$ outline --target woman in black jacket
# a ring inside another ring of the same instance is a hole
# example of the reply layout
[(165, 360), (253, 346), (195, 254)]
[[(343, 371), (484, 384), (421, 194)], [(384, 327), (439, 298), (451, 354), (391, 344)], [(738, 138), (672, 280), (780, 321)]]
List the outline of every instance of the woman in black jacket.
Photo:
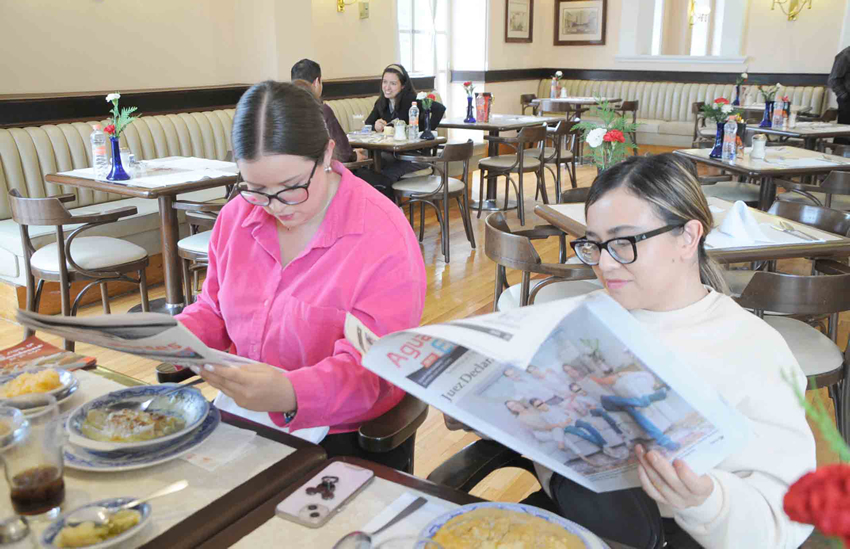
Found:
[[(409, 125), (409, 111), (417, 94), (410, 77), (404, 67), (398, 64), (393, 64), (386, 67), (382, 76), (382, 94), (376, 101), (371, 113), (366, 120), (365, 124), (373, 125), (375, 131), (382, 132), (385, 126), (395, 120), (400, 119)], [(383, 153), (384, 166), (381, 173), (386, 176), (393, 182), (398, 181), (402, 175), (424, 168), (425, 166), (409, 162), (399, 161), (387, 153)], [(430, 111), (430, 128), (435, 131), (445, 112), (445, 106), (433, 100)], [(420, 129), (424, 128), (424, 120), (425, 112), (419, 104), (420, 111), (419, 118), (419, 125)]]

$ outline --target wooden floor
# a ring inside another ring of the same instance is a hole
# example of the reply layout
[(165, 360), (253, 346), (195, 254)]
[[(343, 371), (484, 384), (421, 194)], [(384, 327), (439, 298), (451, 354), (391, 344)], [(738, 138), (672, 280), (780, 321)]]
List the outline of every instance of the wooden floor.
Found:
[[(446, 264), (440, 251), (439, 228), (433, 211), (427, 212), (424, 242), (422, 248), (429, 280), (423, 323), (441, 322), (491, 312), (493, 307), (494, 264), (483, 253), (484, 215), (479, 220), (472, 216), (477, 247), (473, 249), (467, 242), (457, 208), (454, 204), (450, 212), (451, 262)], [(441, 413), (433, 408), (426, 422), (419, 430), (417, 436), (415, 474), (423, 478), (446, 459), (477, 438), (474, 434), (448, 431), (444, 426)], [(530, 473), (503, 470), (491, 476), (474, 489), (473, 494), (491, 500), (518, 501), (540, 487)], [(78, 352), (97, 357), (100, 364), (145, 381), (156, 383), (153, 361), (79, 343)], [(10, 346), (21, 340), (22, 328), (7, 321), (0, 321), (0, 349)], [(534, 215), (534, 176), (527, 176), (525, 181), (526, 211), (526, 226), (544, 223)], [(112, 313), (122, 313), (138, 303), (138, 295), (133, 294), (112, 299)], [(557, 240), (534, 243), (544, 261), (557, 261)], [(590, 167), (578, 167), (579, 186), (588, 186), (596, 172)], [(836, 458), (818, 438), (818, 463), (835, 462)], [(780, 270), (805, 272), (805, 264), (780, 263)], [(100, 306), (96, 304), (80, 311), (81, 316), (102, 314)], [(846, 342), (849, 317), (842, 317), (840, 334)], [(151, 288), (151, 299), (164, 297), (164, 287)], [(664, 152), (671, 149), (656, 147), (642, 147), (640, 152)], [(547, 173), (547, 186), (550, 198), (554, 196), (554, 182)], [(507, 217), (513, 229), (520, 226), (514, 211)], [(519, 273), (509, 273), (510, 284), (519, 283)], [(61, 340), (42, 333), (42, 338), (59, 345)], [(210, 387), (202, 385), (205, 394), (211, 397), (216, 391)], [(475, 172), (473, 189), (477, 190), (477, 172)]]

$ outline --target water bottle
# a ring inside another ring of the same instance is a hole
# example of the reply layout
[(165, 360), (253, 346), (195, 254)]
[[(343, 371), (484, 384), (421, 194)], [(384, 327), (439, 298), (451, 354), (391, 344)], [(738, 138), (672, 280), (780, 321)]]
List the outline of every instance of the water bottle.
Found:
[(106, 134), (103, 132), (100, 124), (95, 124), (93, 127), (94, 130), (90, 136), (92, 148), (92, 157), (94, 170), (96, 179), (101, 180), (105, 179), (108, 175), (110, 170), (110, 164), (107, 152), (107, 141)]
[(416, 140), (419, 136), (419, 109), (416, 102), (414, 101), (409, 111), (408, 136), (410, 140)]
[(774, 109), (771, 124), (774, 129), (782, 129), (782, 127), (784, 116), (783, 112), (785, 103), (781, 101), (777, 100), (774, 104)]
[(736, 121), (732, 120), (728, 120), (724, 126), (724, 132), (722, 152), (722, 160), (726, 162), (735, 163), (737, 152), (737, 132), (738, 126)]
[(558, 94), (557, 91), (558, 86), (556, 78), (552, 78), (550, 85), (550, 98), (556, 98)]

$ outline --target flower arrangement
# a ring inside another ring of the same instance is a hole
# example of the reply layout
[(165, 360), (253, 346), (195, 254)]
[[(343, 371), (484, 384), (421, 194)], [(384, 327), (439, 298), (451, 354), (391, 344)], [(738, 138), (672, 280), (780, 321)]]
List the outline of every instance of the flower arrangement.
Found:
[(584, 132), (584, 139), (590, 147), (590, 153), (586, 155), (597, 167), (599, 171), (603, 171), (612, 165), (622, 161), (630, 151), (637, 148), (626, 136), (636, 131), (639, 124), (631, 123), (607, 101), (598, 100), (598, 105), (594, 110), (594, 114), (602, 120), (602, 125), (588, 121), (579, 123), (575, 127)]
[(468, 97), (472, 97), (474, 92), (475, 87), (471, 81), (468, 81), (463, 83), (463, 88), (466, 93)]
[(715, 99), (712, 103), (703, 104), (702, 111), (706, 118), (706, 119), (710, 119), (719, 124), (724, 123), (732, 116), (739, 117), (741, 113), (732, 105), (728, 99), (721, 97)]
[(790, 103), (790, 99), (788, 95), (785, 95), (778, 99), (783, 102)]
[(120, 93), (117, 92), (106, 95), (106, 101), (113, 104), (112, 111), (111, 123), (104, 128), (104, 132), (117, 139), (123, 131), (133, 120), (137, 119), (141, 115), (131, 116), (137, 109), (137, 107), (126, 107), (119, 110), (119, 105)]
[(417, 96), (417, 101), (419, 101), (425, 111), (430, 110), (433, 102), (436, 101), (436, 96), (432, 93), (419, 92)]
[(817, 394), (811, 403), (807, 402), (804, 394), (790, 380), (790, 376), (784, 376), (792, 387), (804, 409), (823, 437), (836, 452), (841, 463), (822, 466), (798, 479), (787, 491), (783, 503), (785, 512), (793, 521), (813, 525), (825, 535), (836, 537), (836, 547), (850, 547), (850, 463), (850, 448), (838, 431), (826, 407)]
[(759, 93), (760, 93), (762, 98), (765, 102), (774, 100), (776, 94), (781, 86), (778, 82), (777, 84), (769, 88), (763, 88), (762, 86), (758, 86)]
[(736, 79), (736, 85), (739, 86), (744, 84), (748, 78), (748, 73), (746, 72), (742, 72)]
[(558, 82), (562, 79), (563, 75), (562, 71), (559, 70), (555, 72), (552, 78), (557, 82)]

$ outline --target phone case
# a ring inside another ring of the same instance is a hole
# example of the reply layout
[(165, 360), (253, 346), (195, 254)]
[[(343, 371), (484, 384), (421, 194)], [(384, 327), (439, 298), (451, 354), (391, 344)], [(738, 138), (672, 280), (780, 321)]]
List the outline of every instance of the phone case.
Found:
[[(334, 462), (329, 465), (281, 502), (276, 506), (276, 514), (282, 518), (312, 528), (318, 528), (322, 526), (339, 511), (343, 508), (345, 504), (369, 484), (374, 477), (374, 472), (354, 465), (341, 462)], [(334, 483), (333, 497), (329, 499), (324, 499), (322, 486), (324, 477), (330, 477), (339, 479)]]

